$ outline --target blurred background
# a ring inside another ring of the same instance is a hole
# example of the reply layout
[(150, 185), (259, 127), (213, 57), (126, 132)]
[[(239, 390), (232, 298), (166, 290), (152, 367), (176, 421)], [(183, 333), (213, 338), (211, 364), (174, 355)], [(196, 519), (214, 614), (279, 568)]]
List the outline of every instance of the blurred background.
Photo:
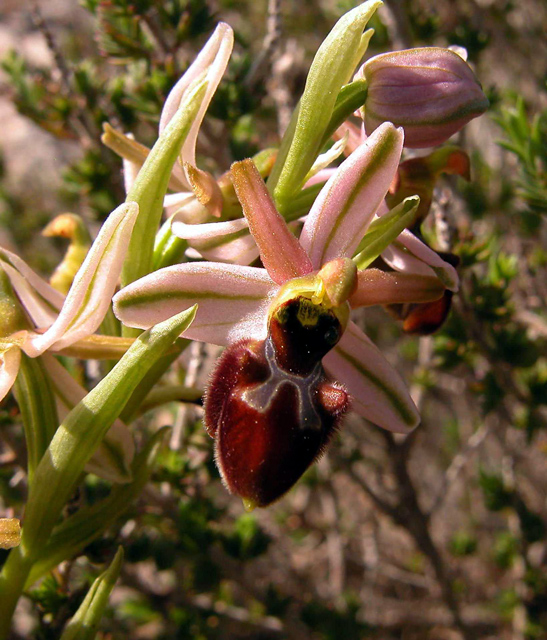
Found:
[[(78, 606), (91, 581), (122, 543), (127, 557), (100, 631), (102, 638), (358, 640), (545, 639), (547, 635), (547, 107), (547, 5), (541, 0), (387, 0), (370, 23), (376, 31), (366, 57), (394, 49), (431, 45), (463, 47), (492, 105), (488, 113), (471, 123), (453, 140), (471, 156), (471, 183), (452, 176), (439, 181), (424, 234), (436, 248), (459, 256), (462, 285), (446, 323), (432, 336), (409, 335), (382, 309), (366, 310), (361, 325), (407, 380), (424, 419), (419, 429), (403, 440), (350, 415), (328, 452), (286, 497), (270, 508), (249, 513), (222, 486), (212, 458), (212, 442), (202, 430), (200, 408), (173, 404), (139, 419), (140, 441), (163, 425), (174, 426), (169, 447), (162, 449), (142, 495), (79, 557), (64, 564), (33, 589), (19, 607), (13, 638), (55, 639)], [(314, 52), (339, 17), (358, 3), (349, 0), (300, 2), (296, 0), (85, 0), (3, 1), (0, 12), (0, 244), (17, 252), (37, 270), (49, 275), (64, 254), (63, 240), (42, 237), (41, 229), (60, 212), (78, 212), (93, 230), (124, 197), (120, 159), (100, 142), (103, 121), (131, 133), (146, 145), (154, 144), (162, 101), (221, 19), (236, 30), (235, 52), (201, 130), (197, 164), (219, 176), (235, 161), (277, 144), (301, 92)], [(26, 498), (24, 447), (16, 402), (10, 398), (0, 406), (0, 512), (20, 515)], [(177, 375), (191, 375), (196, 384), (203, 384), (215, 353), (195, 346)], [(89, 475), (70, 508), (93, 504), (109, 494), (109, 484)]]

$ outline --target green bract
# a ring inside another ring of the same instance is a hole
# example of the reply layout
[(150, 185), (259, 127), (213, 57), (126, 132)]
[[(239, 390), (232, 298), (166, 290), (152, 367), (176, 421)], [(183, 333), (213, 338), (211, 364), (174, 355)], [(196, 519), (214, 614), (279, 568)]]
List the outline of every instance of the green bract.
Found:
[(373, 30), (362, 33), (367, 23), (378, 7), (382, 4), (381, 0), (370, 0), (342, 16), (320, 47), (312, 63), (300, 103), (282, 143), (277, 160), (268, 183), (268, 187), (280, 209), (302, 187), (305, 177), (320, 151), (341, 87), (348, 83), (366, 49)]

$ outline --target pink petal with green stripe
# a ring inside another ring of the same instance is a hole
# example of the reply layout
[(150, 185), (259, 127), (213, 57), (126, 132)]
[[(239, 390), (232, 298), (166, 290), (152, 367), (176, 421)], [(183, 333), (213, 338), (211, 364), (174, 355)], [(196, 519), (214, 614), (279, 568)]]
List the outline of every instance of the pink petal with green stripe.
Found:
[[(190, 89), (191, 85), (205, 73), (207, 81), (207, 88), (200, 107), (187, 137), (183, 145), (180, 156), (181, 163), (187, 162), (195, 166), (195, 151), (197, 136), (206, 111), (225, 71), (233, 48), (233, 32), (230, 25), (220, 22), (216, 29), (195, 60), (182, 77), (174, 86), (167, 98), (161, 114), (159, 130), (160, 135), (175, 114), (186, 92)], [(190, 190), (190, 185), (185, 176), (184, 183)]]
[(338, 257), (351, 257), (358, 245), (389, 188), (398, 166), (403, 144), (403, 129), (397, 129), (390, 123), (384, 123), (355, 151), (343, 163), (321, 191), (308, 215), (300, 237), (300, 243), (310, 257), (315, 270), (327, 262)]
[(187, 240), (190, 247), (198, 252), (200, 256), (210, 261), (227, 262), (240, 265), (248, 265), (258, 257), (259, 252), (255, 242), (249, 231), (247, 220), (243, 218), (224, 222), (197, 224), (185, 224), (178, 215), (173, 218), (172, 229), (174, 235)]
[(266, 325), (267, 307), (278, 288), (264, 269), (217, 263), (186, 263), (162, 269), (148, 275), (122, 289), (114, 298), (114, 313), (125, 325), (140, 328), (148, 328), (198, 303), (195, 319), (183, 335), (188, 338), (220, 345), (224, 345), (243, 338), (265, 339), (266, 335)]
[(420, 423), (420, 416), (403, 380), (378, 349), (354, 323), (350, 322), (347, 329), (338, 345), (322, 360), (328, 373), (335, 379), (343, 383), (352, 398), (351, 408), (361, 416), (381, 427), (397, 433), (408, 433)]
[(306, 253), (290, 230), (283, 217), (279, 214), (262, 178), (252, 160), (248, 159), (233, 164), (231, 170), (232, 179), (236, 193), (241, 204), (251, 232), (258, 247), (262, 261), (271, 278), (278, 284), (282, 284), (290, 279), (304, 275), (312, 271), (311, 263)]
[(409, 231), (405, 229), (397, 238), (395, 242), (382, 252), (382, 259), (392, 268), (403, 273), (438, 277), (444, 286), (453, 291), (457, 291), (459, 287), (459, 278), (455, 268), (443, 259)]
[(58, 317), (50, 328), (42, 335), (35, 335), (29, 338), (23, 348), (29, 356), (36, 357), (53, 345), (58, 349), (62, 349), (91, 334), (98, 328), (106, 313), (119, 278), (139, 206), (132, 201), (121, 205), (113, 211), (105, 222), (76, 275)]

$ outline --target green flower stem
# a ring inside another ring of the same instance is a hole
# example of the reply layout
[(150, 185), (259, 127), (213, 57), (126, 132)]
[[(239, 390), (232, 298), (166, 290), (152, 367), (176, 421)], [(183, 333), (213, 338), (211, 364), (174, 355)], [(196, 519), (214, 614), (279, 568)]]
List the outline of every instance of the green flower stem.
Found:
[(164, 267), (173, 265), (183, 261), (184, 253), (188, 245), (187, 241), (174, 235), (171, 230), (171, 219), (167, 219), (162, 225), (156, 237), (154, 249), (152, 269), (154, 271)]
[(32, 486), (34, 472), (54, 435), (59, 423), (54, 396), (47, 373), (44, 368), (40, 358), (30, 358), (21, 352), (21, 361), (18, 374), (13, 389), (22, 416), (27, 450), (29, 486)]
[(287, 222), (294, 221), (308, 213), (317, 196), (326, 183), (322, 182), (321, 183), (317, 183), (303, 190), (290, 202), (283, 208), (283, 214)]
[(167, 189), (172, 169), (199, 109), (207, 87), (207, 81), (201, 80), (182, 102), (178, 110), (148, 155), (127, 198), (128, 202), (133, 201), (138, 203), (139, 211), (132, 235), (122, 273), (122, 287), (151, 272), (155, 235), (158, 228), (163, 210), (163, 202)]
[(76, 613), (67, 625), (60, 640), (91, 640), (95, 638), (102, 615), (107, 605), (110, 594), (119, 576), (124, 556), (123, 548), (120, 546), (109, 568), (97, 578), (94, 582)]
[(114, 421), (120, 414), (131, 395), (148, 371), (174, 342), (178, 335), (187, 328), (194, 318), (196, 306), (161, 323), (141, 334), (116, 366), (68, 415), (57, 431), (36, 469), (26, 508), (21, 545), (11, 552), (0, 575), (0, 638), (7, 637), (14, 608), (34, 562), (47, 541), (64, 505), (71, 494), (78, 479), (86, 464)]

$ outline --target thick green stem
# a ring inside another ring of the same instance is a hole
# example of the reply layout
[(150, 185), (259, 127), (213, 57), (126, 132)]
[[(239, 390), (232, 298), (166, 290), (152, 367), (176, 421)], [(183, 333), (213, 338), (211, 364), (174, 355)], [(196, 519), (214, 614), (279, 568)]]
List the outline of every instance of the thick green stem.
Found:
[(12, 617), (19, 598), (23, 590), (27, 578), (32, 566), (33, 559), (29, 554), (25, 554), (23, 547), (19, 546), (11, 551), (3, 567), (2, 573), (0, 575), (0, 640), (7, 638), (10, 632)]

